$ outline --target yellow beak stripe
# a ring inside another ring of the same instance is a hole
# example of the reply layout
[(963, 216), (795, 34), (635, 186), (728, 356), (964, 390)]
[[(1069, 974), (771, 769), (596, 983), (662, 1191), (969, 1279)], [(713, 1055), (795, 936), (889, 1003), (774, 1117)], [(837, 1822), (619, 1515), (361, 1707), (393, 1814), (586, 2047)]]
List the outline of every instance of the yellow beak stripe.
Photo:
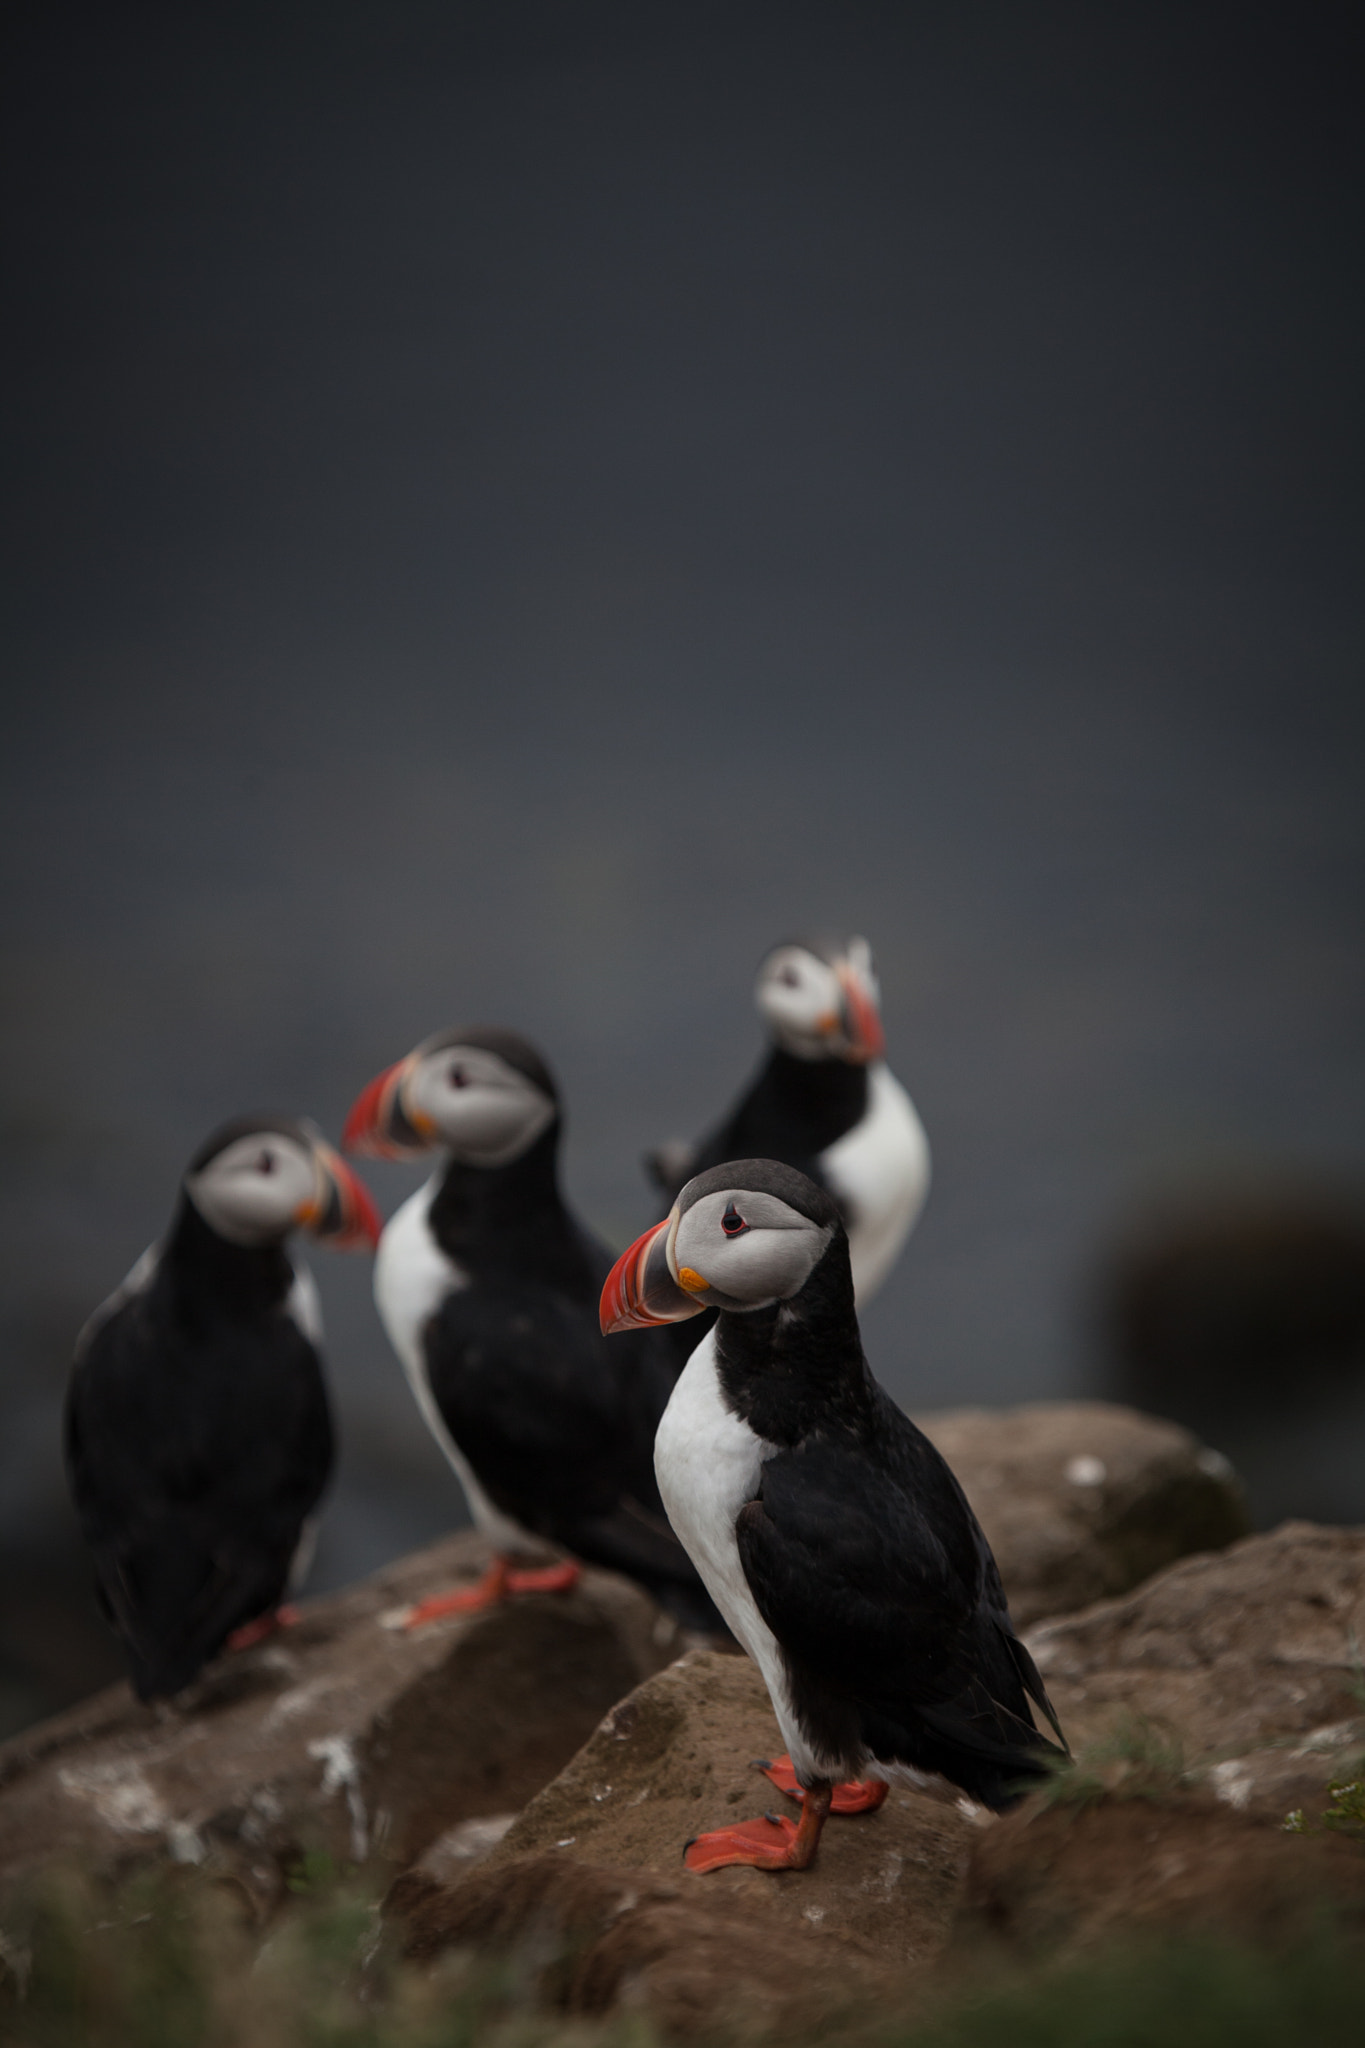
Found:
[(683, 1289), (692, 1294), (708, 1291), (709, 1283), (702, 1275), (692, 1268), (685, 1266), (679, 1269), (679, 1282)]

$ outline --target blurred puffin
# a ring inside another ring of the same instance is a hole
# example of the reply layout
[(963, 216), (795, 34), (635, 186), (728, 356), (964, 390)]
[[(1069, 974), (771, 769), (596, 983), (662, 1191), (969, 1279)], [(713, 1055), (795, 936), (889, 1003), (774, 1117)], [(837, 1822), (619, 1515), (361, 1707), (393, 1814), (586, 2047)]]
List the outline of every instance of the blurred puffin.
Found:
[(872, 1378), (860, 1344), (847, 1237), (831, 1194), (784, 1164), (750, 1159), (717, 1166), (686, 1183), (666, 1221), (645, 1234), (619, 1259), (602, 1294), (601, 1327), (611, 1333), (689, 1317), (711, 1305), (720, 1315), (685, 1367), (657, 1433), (656, 1468), (667, 1513), (731, 1628), (763, 1674), (790, 1755), (767, 1769), (776, 1784), (803, 1797), (800, 1823), (769, 1817), (702, 1835), (686, 1849), (688, 1867), (701, 1872), (738, 1862), (772, 1870), (807, 1867), (829, 1811), (871, 1810), (886, 1796), (884, 1777), (857, 1782), (867, 1767), (940, 1773), (982, 1804), (1002, 1809), (1061, 1753), (1034, 1728), (1030, 1698), (1061, 1735), (1034, 1663), (1012, 1629), (999, 1574), (983, 1533), (945, 1460)]
[(533, 1570), (513, 1570), (508, 1555), (546, 1538), (578, 1558), (633, 1576), (685, 1626), (718, 1632), (722, 1625), (685, 1550), (668, 1526), (653, 1473), (652, 1438), (676, 1376), (672, 1354), (644, 1336), (626, 1359), (601, 1339), (597, 1306), (612, 1255), (575, 1220), (561, 1196), (556, 1168), (562, 1117), (555, 1082), (536, 1049), (510, 1030), (480, 1028), (448, 1031), (429, 1039), (367, 1086), (351, 1111), (342, 1142), (369, 1157), (408, 1158), (439, 1148), (445, 1156), (426, 1185), (399, 1209), (383, 1232), (375, 1268), (375, 1302), (424, 1418), (463, 1486), (474, 1520), (495, 1546), (494, 1562), (478, 1586), (424, 1600), (404, 1617), (408, 1627), (527, 1591), (568, 1590), (580, 1575), (576, 1561)]
[(94, 1562), (100, 1603), (123, 1641), (135, 1692), (143, 1701), (176, 1694), (226, 1644), (254, 1640), (276, 1623), (281, 1599), (308, 1569), (315, 1534), (311, 1519), (332, 1469), (333, 1435), (320, 1354), (321, 1322), (316, 1290), (306, 1267), (291, 1260), (284, 1242), (297, 1226), (342, 1249), (374, 1246), (380, 1220), (363, 1185), (311, 1126), (291, 1120), (247, 1117), (217, 1129), (191, 1160), (168, 1233), (142, 1256), (119, 1288), (91, 1316), (79, 1335), (64, 1417), (68, 1482)]
[(857, 937), (841, 942), (788, 942), (766, 955), (756, 979), (755, 1002), (772, 1038), (770, 1052), (748, 1090), (720, 1127), (695, 1145), (667, 1145), (648, 1157), (647, 1165), (665, 1197), (671, 1200), (690, 1177), (728, 1159), (763, 1157), (785, 1162), (831, 1192), (847, 1229), (856, 1297), (864, 1305), (884, 1282), (920, 1212), (929, 1188), (930, 1160), (926, 1135), (909, 1095), (885, 1063), (878, 987), (868, 941)]

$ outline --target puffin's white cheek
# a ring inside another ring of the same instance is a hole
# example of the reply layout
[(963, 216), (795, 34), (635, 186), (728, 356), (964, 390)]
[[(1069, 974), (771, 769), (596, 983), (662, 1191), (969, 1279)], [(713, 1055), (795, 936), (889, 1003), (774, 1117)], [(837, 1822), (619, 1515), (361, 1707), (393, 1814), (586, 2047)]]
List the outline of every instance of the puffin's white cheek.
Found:
[(805, 1232), (794, 1230), (759, 1230), (721, 1245), (701, 1268), (712, 1288), (736, 1300), (757, 1304), (785, 1298), (801, 1290), (812, 1266), (812, 1245)]
[(772, 1029), (802, 1037), (818, 1037), (825, 1026), (839, 1015), (839, 990), (832, 976), (827, 980), (810, 977), (794, 988), (772, 983), (761, 994), (759, 1007)]
[(533, 1142), (553, 1119), (553, 1107), (545, 1098), (522, 1091), (473, 1088), (448, 1095), (440, 1114), (434, 1119), (442, 1138), (456, 1156), (476, 1162), (499, 1163), (516, 1156)]
[(255, 1183), (247, 1189), (241, 1206), (244, 1220), (263, 1230), (286, 1229), (305, 1198), (300, 1194), (297, 1202), (281, 1180)]

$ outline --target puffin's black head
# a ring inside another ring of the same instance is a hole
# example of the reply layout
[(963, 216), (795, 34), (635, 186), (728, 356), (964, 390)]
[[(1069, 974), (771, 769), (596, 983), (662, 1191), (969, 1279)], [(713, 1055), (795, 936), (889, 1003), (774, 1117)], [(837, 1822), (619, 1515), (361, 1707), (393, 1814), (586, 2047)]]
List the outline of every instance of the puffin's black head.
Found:
[(356, 1101), (347, 1120), (342, 1141), (347, 1149), (373, 1157), (408, 1158), (440, 1146), (465, 1165), (503, 1167), (520, 1157), (560, 1116), (556, 1083), (537, 1050), (515, 1033), (494, 1026), (440, 1032), (372, 1081)]
[(709, 1307), (743, 1313), (798, 1295), (835, 1240), (844, 1236), (836, 1204), (824, 1189), (791, 1167), (768, 1159), (724, 1163), (693, 1178), (681, 1191), (668, 1218), (643, 1235), (616, 1262), (601, 1295), (601, 1325), (604, 1333), (682, 1320)]
[(819, 939), (786, 942), (771, 951), (761, 964), (755, 988), (755, 1001), (775, 1043), (791, 1054), (808, 1060), (841, 1059), (858, 1065), (880, 1058), (885, 1050), (879, 1007), (880, 994), (868, 941), (855, 936), (846, 941)]
[(364, 1185), (311, 1124), (287, 1118), (246, 1115), (219, 1127), (195, 1153), (184, 1179), (186, 1199), (216, 1234), (239, 1245), (260, 1246), (280, 1243), (295, 1227), (303, 1227), (342, 1250), (375, 1246), (381, 1231), (380, 1217)]

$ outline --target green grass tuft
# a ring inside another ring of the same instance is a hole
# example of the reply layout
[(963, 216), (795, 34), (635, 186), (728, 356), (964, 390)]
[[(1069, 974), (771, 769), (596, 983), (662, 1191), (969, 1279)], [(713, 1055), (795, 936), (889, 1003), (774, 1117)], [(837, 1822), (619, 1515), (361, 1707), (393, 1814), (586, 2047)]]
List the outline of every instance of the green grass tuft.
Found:
[(1179, 1737), (1143, 1715), (1125, 1716), (1108, 1734), (1083, 1748), (1072, 1758), (1058, 1759), (1040, 1793), (1045, 1805), (1085, 1806), (1106, 1798), (1161, 1800), (1171, 1798), (1187, 1781), (1187, 1765)]

